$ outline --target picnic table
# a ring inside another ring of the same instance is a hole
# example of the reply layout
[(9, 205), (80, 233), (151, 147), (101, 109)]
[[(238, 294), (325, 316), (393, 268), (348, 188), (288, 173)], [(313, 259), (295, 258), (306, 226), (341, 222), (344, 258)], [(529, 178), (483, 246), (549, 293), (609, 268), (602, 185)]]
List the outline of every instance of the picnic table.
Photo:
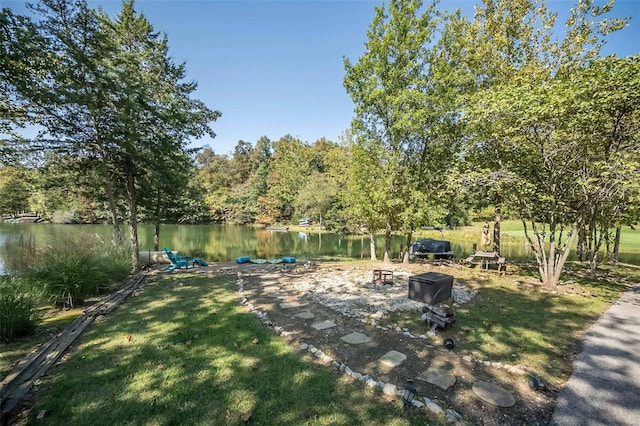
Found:
[(464, 260), (465, 262), (473, 264), (480, 264), (483, 269), (489, 269), (489, 266), (494, 264), (498, 265), (498, 269), (499, 271), (506, 267), (506, 260), (504, 257), (500, 257), (499, 253), (495, 251), (477, 251)]

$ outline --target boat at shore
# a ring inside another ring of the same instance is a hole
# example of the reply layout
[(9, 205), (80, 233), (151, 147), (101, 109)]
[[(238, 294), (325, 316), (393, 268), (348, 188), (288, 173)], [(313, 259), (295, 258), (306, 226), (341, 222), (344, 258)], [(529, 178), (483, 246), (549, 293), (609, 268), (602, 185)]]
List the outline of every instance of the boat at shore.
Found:
[(266, 226), (265, 229), (270, 231), (283, 232), (288, 232), (289, 227), (285, 226)]

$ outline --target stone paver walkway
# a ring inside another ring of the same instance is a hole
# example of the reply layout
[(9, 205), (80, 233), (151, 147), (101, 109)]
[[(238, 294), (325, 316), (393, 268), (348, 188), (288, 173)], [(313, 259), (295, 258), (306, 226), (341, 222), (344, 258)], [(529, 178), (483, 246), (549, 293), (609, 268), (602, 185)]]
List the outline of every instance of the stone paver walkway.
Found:
[(330, 321), (326, 320), (328, 321), (324, 321), (317, 323), (312, 324), (312, 327), (317, 330), (324, 330), (329, 328), (336, 327), (336, 325), (334, 322)]
[[(429, 338), (419, 332), (414, 334), (408, 329), (380, 321), (391, 312), (398, 310), (418, 312), (416, 302), (407, 300), (405, 290), (398, 292), (398, 288), (371, 289), (366, 282), (345, 283), (339, 277), (336, 282), (318, 280), (312, 283), (309, 279), (282, 274), (278, 282), (273, 276), (265, 286), (264, 276), (238, 274), (238, 283), (242, 298), (260, 319), (277, 333), (297, 343), (301, 350), (307, 351), (323, 363), (338, 368), (340, 372), (362, 382), (367, 386), (380, 388), (385, 395), (401, 396), (404, 383), (411, 378), (419, 380), (416, 384), (420, 395), (414, 402), (415, 407), (424, 407), (435, 414), (445, 414), (452, 423), (461, 419), (454, 409), (460, 403), (481, 404), (485, 401), (473, 393), (471, 387), (478, 380), (493, 379), (492, 374), (481, 370), (497, 368), (521, 376), (522, 371), (483, 360), (476, 360), (429, 344)], [(506, 396), (497, 391), (504, 399), (515, 398), (505, 389)], [(510, 418), (504, 413), (503, 425), (510, 424)], [(467, 394), (457, 402), (458, 394)], [(509, 382), (502, 385), (510, 388)]]
[(425, 371), (418, 376), (417, 379), (433, 384), (445, 390), (449, 389), (449, 388), (455, 384), (456, 380), (455, 376), (451, 372), (447, 370), (436, 367), (434, 367)]
[(391, 350), (384, 355), (379, 359), (380, 363), (388, 367), (393, 368), (398, 366), (402, 364), (407, 359), (406, 355), (400, 352), (395, 350)]
[(515, 403), (515, 399), (512, 394), (496, 384), (485, 382), (475, 382), (472, 388), (475, 394), (486, 402), (499, 407), (512, 407)]
[(371, 338), (362, 333), (356, 332), (354, 332), (349, 334), (342, 337), (341, 336), (341, 340), (347, 342), (347, 343), (356, 345), (358, 344), (367, 343), (371, 341)]

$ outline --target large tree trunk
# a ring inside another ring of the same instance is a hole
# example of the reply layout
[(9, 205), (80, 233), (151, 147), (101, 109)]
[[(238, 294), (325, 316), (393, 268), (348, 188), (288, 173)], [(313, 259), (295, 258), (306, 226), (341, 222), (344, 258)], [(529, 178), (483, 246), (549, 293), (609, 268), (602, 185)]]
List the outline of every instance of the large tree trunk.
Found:
[(391, 248), (391, 224), (387, 222), (387, 225), (385, 229), (385, 249), (383, 263), (391, 263), (391, 258), (390, 254)]
[(105, 181), (105, 190), (108, 200), (110, 212), (112, 218), (112, 222), (114, 229), (114, 236), (117, 244), (122, 246), (124, 239), (118, 221), (117, 210), (113, 191), (113, 187), (111, 182), (106, 176)]
[(598, 255), (605, 239), (608, 239), (609, 233), (609, 229), (608, 225), (602, 225), (598, 227), (594, 226), (593, 228), (594, 230), (592, 234), (593, 236), (592, 248), (590, 251), (589, 265), (591, 276), (595, 276), (598, 260)]
[(132, 170), (127, 170), (127, 186), (129, 210), (131, 254), (132, 262), (132, 272), (136, 273), (139, 269), (139, 250), (137, 230), (137, 214), (136, 197), (135, 178)]
[(100, 162), (100, 171), (103, 177), (105, 190), (106, 193), (113, 226), (114, 228), (114, 237), (118, 245), (123, 245), (123, 238), (121, 230), (118, 221), (117, 211), (113, 189), (113, 185), (108, 173), (106, 162), (101, 150), (99, 150)]
[(611, 261), (615, 264), (619, 263), (618, 262), (618, 258), (620, 242), (621, 234), (621, 227), (618, 225), (616, 228), (612, 257)]
[[(535, 255), (540, 277), (542, 283), (548, 286), (557, 286), (559, 282), (561, 273), (577, 236), (577, 224), (573, 224), (571, 228), (564, 244), (562, 242), (562, 229), (557, 234), (555, 225), (551, 225), (547, 234), (544, 224), (542, 230), (538, 229), (539, 225), (532, 221), (532, 229), (535, 239), (530, 235), (525, 219), (522, 219), (526, 238)], [(549, 235), (549, 243), (545, 245), (545, 236)], [(547, 252), (547, 246), (549, 251)]]
[(157, 194), (155, 210), (155, 216), (154, 239), (154, 251), (159, 251), (159, 237), (160, 231), (161, 217), (160, 212), (161, 214), (160, 202), (161, 194), (158, 189)]
[(578, 230), (578, 241), (577, 245), (576, 256), (578, 261), (583, 262), (585, 259), (586, 244), (586, 240), (585, 225), (581, 224)]
[(403, 264), (409, 264), (410, 262), (410, 255), (409, 250), (411, 245), (412, 235), (412, 231), (407, 232), (406, 247), (403, 254)]
[(375, 234), (374, 233), (370, 233), (370, 259), (373, 261), (377, 261), (376, 250), (375, 238)]
[(495, 208), (494, 215), (494, 219), (493, 242), (493, 250), (499, 254), (500, 254), (500, 237), (501, 215), (501, 211), (498, 203)]

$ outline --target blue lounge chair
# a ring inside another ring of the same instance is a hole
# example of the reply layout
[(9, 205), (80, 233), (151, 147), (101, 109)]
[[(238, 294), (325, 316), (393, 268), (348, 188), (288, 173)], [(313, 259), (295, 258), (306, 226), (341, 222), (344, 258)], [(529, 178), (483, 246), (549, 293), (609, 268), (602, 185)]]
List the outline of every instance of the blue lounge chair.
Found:
[(186, 256), (175, 254), (168, 248), (163, 248), (170, 262), (170, 264), (161, 269), (167, 271), (172, 272), (183, 267), (187, 269), (190, 267), (194, 268), (196, 264), (199, 266), (208, 266), (207, 262), (200, 258), (191, 258)]

